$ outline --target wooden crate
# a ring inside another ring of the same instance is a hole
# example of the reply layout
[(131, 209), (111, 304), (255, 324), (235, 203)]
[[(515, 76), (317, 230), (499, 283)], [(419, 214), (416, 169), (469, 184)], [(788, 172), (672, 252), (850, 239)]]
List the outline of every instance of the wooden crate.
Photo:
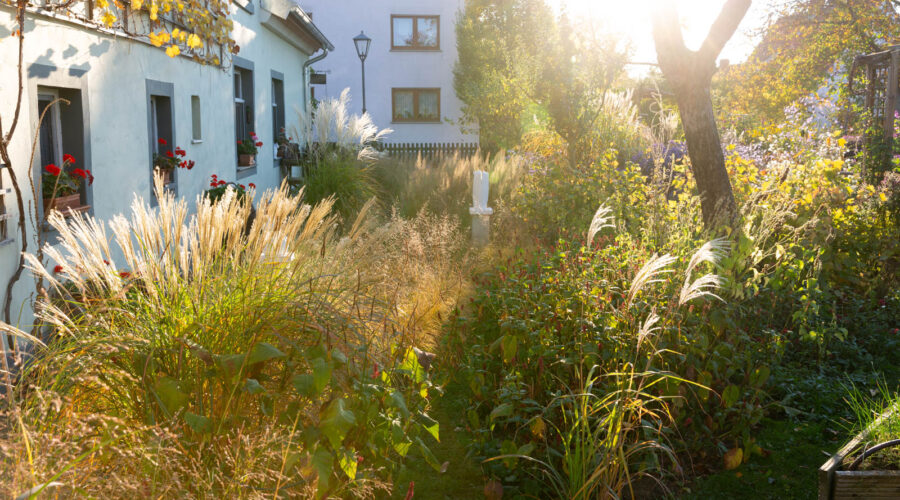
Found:
[(818, 479), (818, 500), (872, 499), (876, 500), (887, 499), (900, 499), (900, 471), (852, 471), (840, 470), (846, 458), (864, 444), (872, 428), (879, 425), (881, 421), (897, 410), (895, 406), (884, 413), (868, 428), (856, 436), (820, 467)]

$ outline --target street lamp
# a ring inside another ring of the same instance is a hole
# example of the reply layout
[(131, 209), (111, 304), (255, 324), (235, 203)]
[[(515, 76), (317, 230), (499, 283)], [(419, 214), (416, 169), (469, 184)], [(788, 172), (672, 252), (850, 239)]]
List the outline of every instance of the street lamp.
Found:
[(372, 40), (361, 31), (361, 33), (353, 39), (358, 56), (360, 58), (362, 67), (362, 94), (363, 104), (362, 109), (364, 115), (366, 112), (366, 102), (365, 79), (365, 60), (367, 57)]

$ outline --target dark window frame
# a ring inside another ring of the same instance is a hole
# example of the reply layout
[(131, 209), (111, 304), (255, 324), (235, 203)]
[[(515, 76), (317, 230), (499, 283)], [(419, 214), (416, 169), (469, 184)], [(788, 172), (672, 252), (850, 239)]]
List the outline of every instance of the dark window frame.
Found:
[[(397, 123), (441, 123), (441, 88), (437, 87), (416, 87), (414, 88), (392, 88), (392, 122)], [(437, 95), (437, 117), (434, 119), (421, 118), (419, 111), (419, 100), (420, 94), (426, 92), (435, 92)], [(397, 92), (413, 92), (413, 118), (406, 118), (398, 117), (396, 107)]]
[[(154, 175), (153, 155), (161, 151), (158, 142), (160, 135), (167, 136), (162, 138), (167, 141), (167, 148), (173, 151), (176, 146), (176, 131), (174, 103), (175, 99), (173, 83), (146, 79), (149, 159), (150, 197), (153, 206), (157, 203), (153, 181)], [(172, 175), (172, 182), (166, 185), (167, 189), (178, 195), (178, 169), (174, 169)], [(160, 130), (160, 118), (158, 106), (165, 108), (162, 118), (169, 122), (161, 134)]]
[[(234, 137), (236, 178), (241, 179), (256, 174), (258, 165), (247, 167), (238, 167), (237, 140), (246, 140), (251, 132), (257, 132), (256, 107), (255, 66), (252, 61), (237, 56), (233, 56), (233, 72), (241, 74), (240, 97), (234, 95), (237, 88), (233, 88), (235, 116), (235, 132)], [(243, 111), (240, 117), (245, 122), (243, 127), (239, 124), (238, 104)]]
[[(441, 51), (441, 30), (440, 15), (420, 15), (398, 14), (391, 14), (391, 51)], [(410, 45), (395, 45), (394, 41), (395, 19), (412, 19), (413, 23), (413, 37), (415, 38), (418, 33), (418, 23), (419, 19), (432, 19), (436, 20), (437, 31), (436, 46), (428, 46), (416, 44)]]
[(274, 151), (277, 151), (276, 147), (281, 128), (285, 128), (285, 134), (287, 134), (286, 127), (285, 96), (284, 98), (285, 84), (283, 74), (271, 69), (271, 82), (272, 94), (271, 98), (272, 110), (272, 147)]

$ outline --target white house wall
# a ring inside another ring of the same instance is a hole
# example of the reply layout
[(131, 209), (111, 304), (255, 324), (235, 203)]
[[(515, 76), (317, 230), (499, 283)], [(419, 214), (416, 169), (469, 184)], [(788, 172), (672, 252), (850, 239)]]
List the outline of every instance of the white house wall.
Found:
[[(351, 90), (353, 112), (358, 113), (362, 110), (361, 66), (352, 39), (362, 31), (373, 40), (366, 64), (366, 97), (367, 110), (380, 128), (392, 128), (395, 132), (386, 138), (386, 142), (401, 143), (414, 143), (477, 142), (477, 134), (464, 133), (459, 125), (461, 104), (453, 89), (453, 69), (457, 59), (455, 24), (458, 13), (463, 8), (463, 0), (300, 0), (301, 4), (334, 45), (336, 50), (322, 61), (312, 65), (316, 70), (327, 74), (327, 85), (314, 85), (317, 99), (336, 97), (346, 88)], [(406, 15), (440, 15), (440, 51), (391, 51), (391, 14)], [(392, 88), (435, 88), (441, 88), (441, 123), (392, 123)]]
[[(237, 180), (233, 80), (232, 70), (200, 65), (185, 57), (169, 58), (160, 48), (99, 32), (90, 27), (58, 19), (29, 14), (25, 34), (25, 90), (19, 126), (10, 148), (11, 158), (26, 193), (26, 207), (32, 203), (27, 181), (33, 168), (39, 169), (47, 163), (36, 157), (33, 167), (28, 161), (31, 141), (38, 128), (36, 86), (83, 87), (86, 143), (82, 167), (92, 171), (96, 179), (91, 188), (92, 213), (100, 219), (110, 220), (114, 215), (127, 212), (135, 194), (151, 200), (147, 80), (170, 83), (173, 90), (173, 132), (176, 145), (182, 147), (196, 164), (192, 170), (176, 169), (178, 195), (191, 200), (208, 188), (212, 173), (224, 180), (256, 185), (259, 191), (280, 185), (280, 171), (275, 164), (273, 142), (271, 79), (273, 70), (283, 74), (287, 128), (297, 127), (297, 109), (304, 107), (303, 66), (309, 55), (257, 23), (268, 14), (257, 5), (253, 15), (233, 5), (240, 57), (254, 64), (255, 131), (265, 144), (259, 151), (256, 170)], [(15, 103), (17, 39), (8, 34), (16, 28), (12, 9), (0, 6), (0, 115), (8, 131)], [(16, 265), (22, 238), (14, 226), (19, 214), (12, 195), (4, 198), (7, 213), (12, 214), (7, 235), (14, 241), (0, 248), (0, 298)], [(14, 294), (13, 311), (24, 311), (21, 325), (31, 321), (27, 300), (33, 289), (33, 281), (26, 273)], [(191, 95), (201, 96), (202, 142), (192, 143)], [(2, 174), (3, 187), (10, 187), (9, 176)], [(29, 234), (29, 251), (34, 251), (33, 239)]]

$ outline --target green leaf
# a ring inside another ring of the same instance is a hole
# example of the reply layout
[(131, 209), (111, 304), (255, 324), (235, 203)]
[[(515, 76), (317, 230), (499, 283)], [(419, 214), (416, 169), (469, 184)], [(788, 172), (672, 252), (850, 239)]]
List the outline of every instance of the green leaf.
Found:
[(162, 405), (165, 412), (170, 416), (186, 405), (189, 399), (188, 395), (182, 392), (180, 382), (172, 378), (163, 376), (154, 383), (154, 389), (159, 401)]
[(244, 387), (244, 391), (245, 391), (252, 395), (258, 394), (264, 392), (265, 390), (257, 380), (248, 378), (245, 382)]
[(424, 381), (425, 377), (425, 372), (418, 360), (418, 357), (411, 347), (406, 352), (403, 362), (399, 365), (399, 369), (402, 370), (408, 371), (415, 382), (418, 383)]
[(513, 412), (513, 405), (509, 403), (503, 403), (494, 408), (490, 414), (491, 422), (497, 418), (502, 417), (509, 417)]
[(340, 457), (339, 463), (341, 468), (350, 480), (354, 480), (356, 477), (357, 467), (358, 463), (354, 454), (350, 453), (343, 453)]
[(216, 356), (216, 360), (221, 368), (228, 376), (232, 376), (238, 373), (244, 363), (245, 358), (245, 354), (234, 354), (232, 355), (224, 355)]
[(420, 437), (416, 437), (416, 441), (423, 456), (428, 464), (437, 472), (441, 472), (442, 466), (428, 446), (424, 443)]
[(187, 425), (193, 430), (199, 434), (211, 434), (213, 431), (213, 424), (212, 420), (206, 417), (189, 412), (185, 412), (184, 419)]
[(723, 392), (722, 397), (725, 408), (729, 408), (737, 402), (740, 397), (740, 390), (737, 386), (733, 385), (729, 385)]
[(505, 335), (501, 341), (501, 347), (503, 358), (505, 362), (511, 362), (515, 358), (517, 351), (517, 337), (510, 335)]
[(433, 436), (436, 441), (440, 442), (439, 431), (439, 422), (424, 413), (419, 413), (419, 417), (421, 421), (423, 426), (427, 432)]
[(407, 407), (403, 394), (399, 391), (396, 390), (391, 393), (390, 400), (391, 406), (398, 409), (404, 417), (409, 417), (410, 413)]
[(758, 368), (751, 374), (750, 379), (750, 383), (754, 388), (759, 389), (763, 387), (767, 381), (770, 375), (770, 370), (767, 366), (763, 366)]
[(332, 363), (328, 362), (322, 358), (312, 359), (310, 363), (312, 367), (314, 380), (315, 388), (317, 394), (321, 393), (327, 386), (330, 383), (332, 375), (333, 367)]
[(312, 374), (297, 374), (292, 377), (292, 383), (298, 393), (311, 399), (315, 397), (318, 393), (315, 389), (315, 382)]
[(327, 437), (334, 448), (339, 448), (345, 436), (352, 426), (356, 424), (355, 416), (352, 411), (347, 410), (343, 399), (336, 399), (331, 402), (322, 414), (319, 426), (323, 434)]
[(328, 450), (319, 445), (312, 457), (311, 462), (313, 466), (316, 470), (318, 475), (318, 488), (316, 496), (317, 499), (322, 498), (330, 486), (331, 478), (333, 467), (334, 457)]
[(263, 395), (259, 401), (260, 405), (260, 409), (263, 414), (267, 416), (272, 416), (274, 412), (274, 402), (272, 397), (268, 395)]
[(254, 364), (264, 362), (273, 359), (286, 357), (286, 355), (274, 346), (268, 343), (262, 342), (255, 344), (249, 354), (248, 364)]

